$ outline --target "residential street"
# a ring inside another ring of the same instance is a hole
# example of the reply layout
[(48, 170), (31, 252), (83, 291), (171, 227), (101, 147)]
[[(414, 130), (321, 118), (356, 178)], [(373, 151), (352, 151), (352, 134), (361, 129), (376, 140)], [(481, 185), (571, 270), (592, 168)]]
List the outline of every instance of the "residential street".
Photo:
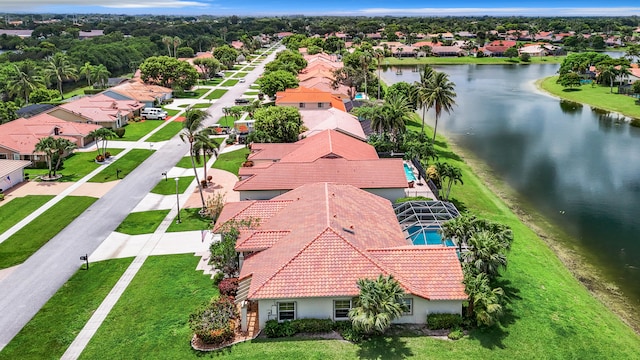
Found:
[[(93, 253), (98, 247), (162, 178), (161, 173), (173, 167), (188, 152), (188, 145), (184, 143), (176, 136), (161, 147), (148, 159), (90, 207), (80, 216), (8, 276), (0, 282), (0, 351), (78, 269), (82, 263), (80, 256)], [(211, 116), (204, 122), (207, 126), (213, 124), (223, 115), (222, 108), (226, 106), (232, 106), (235, 98), (242, 97), (244, 93), (263, 71), (264, 65), (275, 57), (275, 51), (245, 77), (246, 82), (237, 84), (229, 89), (227, 93), (207, 110)]]

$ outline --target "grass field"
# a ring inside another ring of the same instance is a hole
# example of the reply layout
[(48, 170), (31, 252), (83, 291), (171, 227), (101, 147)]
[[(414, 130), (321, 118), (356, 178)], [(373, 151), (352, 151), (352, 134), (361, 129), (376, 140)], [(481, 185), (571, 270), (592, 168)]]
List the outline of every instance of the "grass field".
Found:
[(202, 230), (206, 230), (211, 228), (211, 219), (201, 217), (198, 212), (199, 212), (200, 208), (190, 208), (186, 209), (180, 209), (180, 219), (181, 221), (178, 225), (176, 222), (177, 217), (173, 219), (172, 223), (167, 230), (167, 232), (178, 232), (187, 231)]
[(143, 120), (139, 122), (132, 122), (124, 127), (125, 131), (125, 135), (121, 138), (114, 139), (114, 140), (125, 141), (137, 141), (159, 126), (163, 124), (163, 121), (159, 120)]
[[(62, 167), (57, 173), (63, 176), (57, 181), (64, 182), (76, 182), (90, 173), (99, 167), (105, 165), (101, 165), (95, 162), (95, 158), (97, 155), (97, 151), (90, 152), (76, 152), (72, 154), (64, 160)], [(29, 174), (30, 178), (33, 179), (37, 176), (42, 175), (46, 175), (49, 171), (46, 169), (26, 169), (25, 173)], [(115, 149), (107, 148), (107, 152), (109, 152), (113, 155), (120, 153), (123, 149)]]
[[(184, 156), (176, 165), (176, 167), (179, 167), (187, 169), (191, 169), (192, 167), (191, 159), (190, 156)], [(202, 165), (202, 164), (195, 160), (195, 157), (194, 159), (196, 166), (197, 167)]]
[(69, 224), (98, 199), (94, 198), (81, 196), (67, 196), (0, 244), (0, 269), (7, 268), (22, 263)]
[[(384, 65), (419, 65), (423, 64), (440, 65), (476, 64), (484, 64), (488, 65), (501, 64), (528, 64), (520, 61), (518, 58), (490, 57), (477, 58), (470, 56), (465, 57), (419, 57), (421, 58), (409, 57), (405, 58), (389, 57), (385, 58), (382, 63)], [(531, 57), (530, 64), (560, 63), (564, 60), (564, 56), (550, 56), (546, 57)]]
[(253, 66), (248, 66), (243, 69), (245, 71), (251, 71), (255, 69), (255, 67)]
[(220, 118), (219, 119), (217, 123), (223, 126), (233, 127), (236, 119), (232, 116), (230, 115), (228, 116), (223, 116)]
[(169, 118), (170, 117), (177, 115), (180, 111), (181, 110), (172, 109), (168, 109), (164, 106), (163, 105), (163, 110), (167, 112)]
[(179, 106), (179, 107), (184, 108), (192, 108), (199, 109), (208, 108), (213, 104), (206, 102), (208, 103), (203, 103), (185, 104)]
[(599, 86), (583, 85), (577, 88), (570, 88), (566, 89), (556, 83), (558, 76), (551, 76), (537, 82), (540, 87), (547, 92), (563, 99), (586, 104), (597, 108), (620, 113), (633, 118), (640, 119), (640, 107), (634, 103), (636, 99), (629, 96), (622, 95), (618, 95), (616, 88), (611, 94), (609, 86)]
[(201, 85), (210, 86), (214, 86), (219, 84), (224, 80), (220, 78), (211, 78), (213, 79), (205, 80), (200, 80), (199, 83)]
[(238, 72), (233, 75), (233, 78), (244, 78), (248, 73), (249, 72), (241, 71), (243, 72)]
[(230, 87), (235, 85), (237, 84), (239, 80), (237, 79), (229, 79), (220, 85), (226, 87)]
[[(166, 181), (164, 178), (151, 190), (151, 194), (152, 193), (163, 195), (171, 195), (176, 193), (176, 189), (175, 182), (174, 178), (168, 178)], [(179, 177), (178, 186), (178, 190), (179, 194), (183, 194), (189, 185), (195, 178), (195, 176), (186, 176), (184, 177)]]
[(209, 89), (203, 88), (199, 89), (198, 89), (191, 91), (175, 92), (174, 90), (173, 97), (176, 98), (190, 98), (195, 99), (199, 98), (206, 93)]
[(15, 198), (10, 201), (6, 200), (0, 203), (0, 234), (3, 233), (53, 198), (53, 196), (45, 195), (27, 195), (27, 196)]
[(21, 359), (26, 360), (59, 359), (66, 350), (132, 261), (132, 258), (127, 258), (91, 263), (88, 271), (80, 270), (64, 284), (43, 307), (0, 353), (0, 360)]
[(220, 169), (230, 172), (236, 175), (238, 174), (238, 171), (241, 165), (246, 159), (250, 151), (247, 147), (241, 149), (226, 153), (220, 154), (218, 158), (213, 165), (213, 168)]
[(257, 95), (261, 92), (257, 91), (246, 91), (244, 94), (244, 95), (251, 96)]
[(183, 128), (183, 122), (178, 122), (173, 121), (168, 123), (162, 128), (148, 138), (146, 141), (151, 142), (156, 142), (165, 141), (170, 139), (180, 132)]
[[(98, 183), (113, 181), (118, 179), (122, 179), (125, 177), (150, 156), (153, 154), (154, 150), (137, 149), (133, 149), (122, 157), (113, 162), (109, 167), (89, 180), (91, 182), (100, 182)], [(118, 177), (117, 170), (121, 170)]]
[(154, 233), (162, 221), (170, 211), (168, 210), (153, 210), (141, 212), (134, 212), (129, 214), (116, 229), (115, 231), (126, 234), (131, 235), (149, 234)]
[(212, 100), (221, 98), (228, 90), (224, 89), (214, 89), (210, 94), (206, 96), (206, 99), (208, 99)]
[(97, 332), (81, 355), (80, 359), (120, 359), (135, 358), (158, 359), (174, 359), (195, 358), (197, 354), (191, 350), (189, 343), (192, 334), (188, 326), (189, 314), (218, 294), (210, 278), (195, 270), (199, 258), (189, 254), (180, 255), (158, 256), (149, 257)]

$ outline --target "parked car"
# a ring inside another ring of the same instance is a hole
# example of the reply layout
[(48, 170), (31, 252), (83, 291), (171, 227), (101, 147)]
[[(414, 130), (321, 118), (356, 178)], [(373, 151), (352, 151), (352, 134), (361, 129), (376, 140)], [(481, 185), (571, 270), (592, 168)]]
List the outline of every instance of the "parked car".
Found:
[(239, 79), (240, 84), (241, 83), (244, 83), (246, 81), (244, 80), (246, 79), (243, 78)]
[(219, 78), (223, 78), (225, 77), (225, 73), (223, 72), (217, 72), (219, 73), (215, 73), (214, 76), (214, 77)]
[(235, 104), (238, 105), (245, 105), (250, 103), (250, 100), (245, 98), (239, 98), (235, 99)]
[(156, 119), (163, 120), (168, 116), (168, 113), (162, 109), (160, 108), (144, 108), (141, 112), (141, 116), (143, 119), (158, 120)]

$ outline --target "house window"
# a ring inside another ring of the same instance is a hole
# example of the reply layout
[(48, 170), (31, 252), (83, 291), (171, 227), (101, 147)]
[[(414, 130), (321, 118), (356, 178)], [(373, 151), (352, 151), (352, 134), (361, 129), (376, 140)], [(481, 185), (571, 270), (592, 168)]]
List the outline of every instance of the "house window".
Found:
[(305, 108), (305, 103), (299, 103), (299, 108)]
[(403, 315), (413, 315), (413, 299), (411, 298), (404, 298), (403, 301), (407, 308), (407, 311), (403, 312)]
[(18, 154), (14, 153), (13, 156), (13, 160), (20, 160), (20, 154)]
[(0, 153), (0, 159), (7, 159), (8, 157), (6, 153)]
[(334, 319), (337, 320), (348, 319), (348, 313), (352, 306), (352, 301), (350, 300), (334, 300)]
[(323, 108), (324, 107), (324, 103), (320, 102), (319, 102), (317, 107), (319, 108)]
[(295, 302), (280, 302), (282, 303), (278, 303), (278, 321), (293, 320), (295, 320), (296, 316), (296, 306)]

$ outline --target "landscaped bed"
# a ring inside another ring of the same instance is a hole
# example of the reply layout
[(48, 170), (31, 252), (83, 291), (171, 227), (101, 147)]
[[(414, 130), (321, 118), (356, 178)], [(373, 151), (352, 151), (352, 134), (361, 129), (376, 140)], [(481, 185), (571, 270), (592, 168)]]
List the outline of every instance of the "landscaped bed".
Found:
[[(111, 164), (104, 170), (88, 181), (93, 182), (107, 182), (121, 179), (125, 177), (150, 156), (153, 154), (154, 150), (134, 149)], [(120, 170), (119, 174), (117, 170)]]
[(7, 345), (0, 353), (0, 360), (25, 359), (23, 360), (59, 359), (63, 354), (93, 314), (132, 261), (132, 257), (91, 263), (88, 271), (80, 270), (64, 284), (43, 307)]
[(134, 212), (129, 214), (115, 230), (118, 232), (130, 235), (153, 234), (157, 228), (170, 211), (168, 210), (153, 210), (141, 212)]
[(22, 263), (51, 239), (54, 237), (97, 200), (97, 198), (81, 196), (67, 196), (54, 205), (10, 237), (0, 244), (0, 269), (7, 268)]

